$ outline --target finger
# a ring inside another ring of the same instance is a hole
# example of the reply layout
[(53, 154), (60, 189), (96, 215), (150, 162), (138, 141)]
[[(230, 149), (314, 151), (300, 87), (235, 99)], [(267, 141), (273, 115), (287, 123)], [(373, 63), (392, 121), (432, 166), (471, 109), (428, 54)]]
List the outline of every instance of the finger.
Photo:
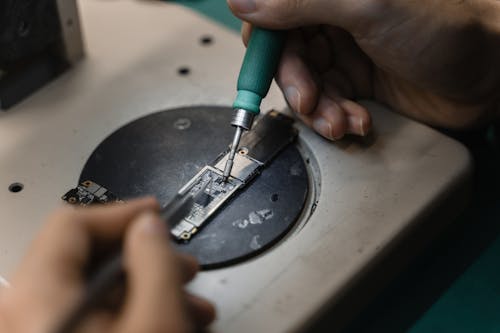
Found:
[(325, 138), (334, 141), (341, 139), (346, 134), (348, 126), (346, 114), (338, 104), (330, 98), (325, 95), (322, 95), (317, 107), (313, 113), (301, 116), (301, 119), (309, 126), (313, 128), (314, 130)]
[(230, 8), (236, 16), (255, 25), (268, 28), (283, 29), (294, 28), (307, 25), (316, 24), (329, 24), (346, 28), (350, 27), (354, 27), (362, 15), (367, 17), (369, 9), (364, 1), (338, 0), (227, 0)]
[(347, 118), (347, 122), (348, 126), (346, 132), (350, 134), (353, 134), (361, 136), (366, 136), (370, 131), (372, 126), (372, 122), (371, 117), (367, 109), (363, 106), (351, 100), (344, 97), (334, 85), (329, 83), (324, 86), (324, 91), (327, 96), (337, 103), (344, 112)]
[(282, 91), (291, 109), (298, 113), (305, 114), (311, 113), (317, 106), (319, 90), (312, 73), (302, 58), (301, 53), (304, 48), (299, 32), (293, 32), (290, 36), (284, 51), (280, 65), (278, 69), (276, 80)]
[(245, 46), (247, 46), (251, 35), (252, 29), (252, 25), (246, 22), (243, 22), (241, 30), (242, 35), (242, 39)]
[(62, 209), (53, 214), (34, 242), (20, 267), (24, 269), (27, 265), (31, 265), (30, 270), (33, 274), (40, 269), (54, 276), (56, 281), (69, 277), (79, 278), (84, 264), (89, 256), (92, 243), (95, 240), (117, 239), (122, 235), (134, 216), (146, 209), (157, 209), (158, 205), (153, 198), (131, 201), (130, 203), (79, 209), (68, 208)]
[(344, 111), (347, 115), (348, 123), (348, 127), (347, 132), (351, 134), (362, 136), (366, 136), (371, 130), (372, 126), (372, 122), (371, 117), (367, 109), (361, 105), (353, 101), (345, 99), (336, 100), (336, 101)]
[(184, 254), (177, 254), (176, 257), (177, 261), (177, 265), (181, 274), (181, 281), (184, 283), (191, 281), (196, 275), (199, 270), (199, 265), (197, 260), (192, 256)]
[(347, 133), (362, 136), (368, 135), (371, 130), (372, 126), (372, 122), (371, 117), (367, 109), (361, 105), (353, 101), (342, 98), (335, 100), (345, 113), (347, 117), (348, 124)]
[(151, 197), (131, 201), (124, 204), (117, 204), (78, 209), (81, 214), (79, 218), (85, 225), (91, 235), (96, 238), (106, 240), (111, 239), (115, 239), (123, 235), (124, 232), (129, 225), (132, 219), (140, 213), (144, 211), (151, 210), (157, 211), (160, 209), (159, 204), (156, 199)]
[(124, 264), (128, 279), (128, 295), (122, 317), (119, 325), (125, 332), (170, 332), (185, 331), (188, 325), (183, 300), (181, 275), (178, 269), (175, 255), (170, 247), (167, 229), (157, 215), (151, 213), (147, 213), (140, 216), (133, 224), (126, 236), (124, 254)]
[(85, 333), (106, 332), (111, 332), (114, 319), (112, 314), (105, 312), (99, 312), (97, 313), (93, 313), (90, 315), (83, 321), (75, 332), (76, 333)]
[(190, 294), (186, 294), (185, 297), (187, 304), (187, 309), (191, 319), (199, 326), (203, 327), (208, 325), (214, 321), (216, 317), (216, 310), (213, 304), (204, 299)]

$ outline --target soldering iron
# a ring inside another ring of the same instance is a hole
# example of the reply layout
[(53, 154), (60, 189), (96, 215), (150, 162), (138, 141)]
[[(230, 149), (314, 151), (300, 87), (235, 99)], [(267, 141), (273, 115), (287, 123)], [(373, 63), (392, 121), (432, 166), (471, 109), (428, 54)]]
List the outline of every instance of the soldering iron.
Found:
[(255, 117), (259, 115), (261, 102), (266, 97), (273, 79), (276, 73), (281, 56), (285, 41), (286, 33), (282, 31), (271, 30), (254, 27), (250, 38), (238, 79), (237, 89), (238, 93), (233, 105), (234, 113), (231, 124), (236, 130), (231, 146), (230, 154), (225, 166), (224, 175), (225, 181), (231, 174), (235, 156), (238, 150), (239, 143), (243, 132), (251, 130)]

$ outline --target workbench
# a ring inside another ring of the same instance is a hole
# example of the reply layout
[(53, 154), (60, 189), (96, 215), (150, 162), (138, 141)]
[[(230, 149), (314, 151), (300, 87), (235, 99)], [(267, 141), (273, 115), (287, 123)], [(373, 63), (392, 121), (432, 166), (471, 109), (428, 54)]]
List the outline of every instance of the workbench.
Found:
[[(464, 146), (435, 130), (400, 116), (373, 102), (365, 101), (373, 115), (376, 135), (367, 140), (350, 139), (331, 144), (300, 124), (300, 144), (311, 152), (317, 167), (314, 174), (317, 206), (310, 218), (304, 220), (279, 244), (264, 254), (236, 266), (202, 273), (188, 288), (216, 302), (220, 316), (214, 326), (215, 331), (270, 332), (294, 331), (309, 327), (326, 306), (332, 306), (340, 328), (404, 266), (404, 262), (420, 251), (426, 243), (457, 215), (457, 206), (464, 207), (470, 194), (471, 157)], [(235, 93), (235, 81), (244, 50), (236, 33), (176, 5), (141, 1), (104, 2), (95, 0), (82, 0), (80, 4), (87, 56), (79, 65), (8, 112), (0, 115), (0, 183), (5, 190), (0, 192), (0, 275), (6, 276), (15, 267), (46, 214), (60, 204), (60, 196), (70, 187), (74, 186), (84, 163), (94, 148), (111, 132), (132, 120), (155, 111), (189, 105), (230, 105)], [(229, 15), (222, 1), (181, 2), (197, 9), (209, 8), (234, 28), (238, 25)], [(263, 108), (286, 110), (286, 104), (275, 85)], [(6, 189), (13, 183), (23, 183), (24, 189), (13, 194)], [(216, 41), (209, 47), (200, 44), (200, 38), (209, 35)], [(181, 68), (190, 68), (189, 75), (178, 75)]]

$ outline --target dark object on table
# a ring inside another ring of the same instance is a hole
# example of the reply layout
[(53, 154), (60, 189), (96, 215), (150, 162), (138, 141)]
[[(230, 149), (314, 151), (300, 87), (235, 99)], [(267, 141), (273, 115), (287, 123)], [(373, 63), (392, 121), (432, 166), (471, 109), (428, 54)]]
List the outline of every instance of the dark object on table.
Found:
[(83, 56), (83, 48), (77, 9), (75, 0), (0, 0), (0, 109), (5, 110), (14, 105), (57, 76)]

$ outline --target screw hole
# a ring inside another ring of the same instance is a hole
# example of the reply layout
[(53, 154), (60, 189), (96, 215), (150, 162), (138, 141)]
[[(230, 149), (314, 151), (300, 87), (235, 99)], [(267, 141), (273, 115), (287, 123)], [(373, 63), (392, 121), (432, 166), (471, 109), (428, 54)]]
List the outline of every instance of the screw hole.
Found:
[(178, 69), (178, 74), (182, 76), (186, 76), (190, 74), (190, 68), (188, 67), (182, 67)]
[(279, 199), (279, 195), (277, 194), (273, 194), (271, 197), (271, 201), (273, 202), (277, 202)]
[(68, 20), (67, 18), (66, 24), (69, 28), (70, 27), (73, 25), (73, 21), (70, 17)]
[(201, 45), (206, 46), (208, 46), (214, 43), (212, 42), (214, 41), (212, 36), (205, 35), (200, 38), (200, 41)]
[(306, 160), (307, 165), (308, 164), (310, 164), (310, 160), (308, 157)]
[(22, 191), (24, 187), (24, 185), (20, 183), (14, 183), (9, 186), (9, 191), (13, 193), (17, 193)]
[(247, 155), (248, 155), (249, 151), (248, 152), (248, 148), (244, 147), (242, 148), (238, 151), (239, 154), (244, 156)]

